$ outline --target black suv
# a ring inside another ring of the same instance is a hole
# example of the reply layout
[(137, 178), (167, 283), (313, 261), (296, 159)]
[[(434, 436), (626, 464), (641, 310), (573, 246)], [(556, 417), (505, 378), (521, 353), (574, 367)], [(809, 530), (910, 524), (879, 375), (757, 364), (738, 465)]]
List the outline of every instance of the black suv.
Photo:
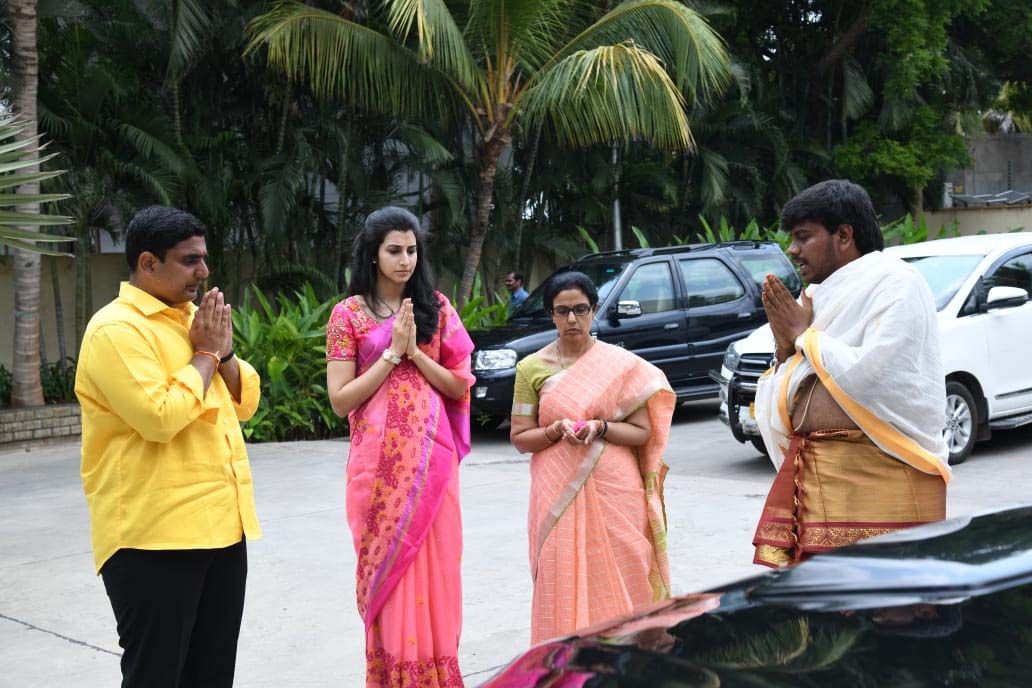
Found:
[[(708, 377), (709, 370), (718, 369), (727, 346), (766, 322), (759, 285), (769, 272), (781, 277), (796, 295), (802, 286), (795, 271), (777, 244), (771, 242), (739, 241), (722, 243), (593, 253), (556, 272), (575, 270), (585, 273), (599, 288), (599, 308), (591, 330), (600, 340), (629, 349), (662, 369), (681, 401), (718, 396), (718, 385)], [(516, 363), (555, 339), (556, 331), (543, 305), (543, 282), (511, 317), (507, 326), (471, 333), (475, 346), (473, 365), (476, 378), (472, 402), (474, 413), (499, 417), (508, 415), (511, 410)]]

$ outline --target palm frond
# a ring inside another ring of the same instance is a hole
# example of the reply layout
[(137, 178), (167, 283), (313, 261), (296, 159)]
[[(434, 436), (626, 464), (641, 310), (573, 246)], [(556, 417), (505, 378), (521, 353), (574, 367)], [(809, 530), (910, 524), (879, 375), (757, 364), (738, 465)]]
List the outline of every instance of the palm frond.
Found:
[(532, 124), (541, 118), (551, 122), (560, 141), (567, 145), (579, 147), (608, 142), (645, 140), (660, 148), (670, 150), (690, 148), (692, 140), (681, 94), (655, 55), (630, 43), (578, 51), (534, 76), (524, 94), (519, 113)]
[(145, 158), (157, 161), (176, 174), (181, 174), (189, 165), (188, 161), (184, 160), (172, 147), (154, 135), (134, 125), (127, 123), (120, 123), (117, 128), (119, 132), (132, 147)]
[[(11, 207), (15, 207), (19, 205), (34, 203), (49, 203), (64, 200), (68, 198), (69, 194), (61, 194), (50, 193), (46, 194), (0, 194), (0, 208)], [(42, 224), (63, 224), (59, 222), (54, 223), (39, 223)]]
[(546, 63), (569, 36), (572, 26), (577, 26), (579, 15), (587, 15), (587, 9), (583, 0), (507, 0), (501, 3), (494, 0), (477, 0), (471, 4), (471, 17), (465, 34), (483, 43), (492, 60), (509, 58), (533, 72)]
[(252, 54), (263, 46), (267, 48), (269, 62), (281, 70), (291, 79), (307, 83), (319, 98), (337, 98), (370, 110), (402, 116), (422, 116), (441, 113), (439, 94), (448, 90), (448, 86), (436, 71), (420, 62), (417, 55), (400, 44), (393, 38), (328, 12), (289, 1), (279, 3), (252, 21), (248, 27), (249, 43), (244, 54)]
[(477, 82), (482, 73), (474, 61), (464, 37), (444, 0), (387, 0), (386, 7), (389, 30), (401, 43), (405, 43), (415, 29), (417, 44), (416, 52), (421, 62), (435, 65), (468, 90), (475, 90)]
[[(37, 172), (24, 170), (33, 168), (54, 157), (53, 155), (26, 161), (22, 159), (26, 153), (41, 148), (35, 139), (18, 140), (18, 135), (23, 132), (25, 127), (17, 118), (0, 116), (0, 190), (17, 187), (60, 175), (62, 171)], [(0, 211), (0, 244), (24, 250), (51, 255), (65, 255), (69, 254), (39, 247), (36, 242), (57, 243), (68, 240), (64, 237), (45, 234), (30, 230), (25, 227), (69, 224), (72, 220), (68, 217), (15, 210), (11, 211)], [(62, 194), (20, 194), (0, 191), (0, 209), (60, 200), (67, 197)]]
[(209, 42), (212, 30), (212, 19), (206, 4), (203, 0), (175, 0), (171, 3), (172, 15), (169, 29), (171, 37), (171, 43), (168, 66), (169, 75), (175, 78), (183, 74)]
[(288, 216), (295, 206), (298, 197), (297, 190), (304, 184), (304, 175), (299, 165), (297, 156), (279, 156), (269, 160), (263, 172), (263, 184), (259, 191), (259, 199), (262, 211), (263, 225), (266, 231), (278, 233), (284, 231)]
[(393, 131), (393, 137), (404, 144), (413, 155), (432, 166), (440, 165), (450, 162), (455, 156), (439, 141), (425, 130), (420, 127), (402, 124)]
[(854, 58), (850, 57), (844, 62), (843, 71), (843, 84), (842, 97), (843, 113), (845, 117), (852, 120), (857, 119), (867, 112), (874, 100), (874, 94), (860, 64)]
[(147, 168), (135, 162), (119, 159), (106, 150), (101, 155), (102, 164), (123, 179), (130, 180), (139, 184), (150, 193), (163, 205), (173, 206), (172, 198), (175, 194), (175, 180), (166, 169)]
[(698, 154), (702, 169), (702, 175), (700, 189), (700, 194), (703, 205), (708, 211), (721, 206), (727, 199), (729, 168), (728, 160), (722, 154), (706, 149), (699, 149)]
[(706, 100), (724, 90), (732, 76), (730, 58), (723, 40), (712, 28), (704, 16), (676, 0), (630, 0), (619, 5), (575, 38), (557, 54), (555, 59), (563, 59), (572, 52), (630, 40), (658, 56), (666, 66), (678, 88), (691, 99)]

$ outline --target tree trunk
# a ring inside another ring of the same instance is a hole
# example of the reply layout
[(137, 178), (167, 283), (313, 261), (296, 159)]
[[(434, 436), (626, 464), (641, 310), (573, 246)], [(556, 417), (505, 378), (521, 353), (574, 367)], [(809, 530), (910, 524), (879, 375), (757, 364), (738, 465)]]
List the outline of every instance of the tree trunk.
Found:
[(172, 82), (171, 86), (173, 130), (174, 139), (180, 150), (186, 150), (182, 132), (181, 93), (178, 78)]
[(532, 142), (527, 165), (524, 171), (520, 194), (518, 198), (517, 213), (518, 211), (515, 241), (515, 263), (513, 267), (516, 270), (521, 270), (520, 264), (522, 257), (522, 240), (523, 228), (530, 183), (533, 175), (533, 171), (538, 155), (543, 125), (543, 121), (537, 124)]
[(65, 332), (63, 310), (63, 301), (61, 296), (58, 263), (57, 257), (51, 257), (49, 261), (51, 284), (53, 292), (58, 350), (59, 355), (58, 364), (61, 369), (65, 368), (68, 359)]
[(923, 186), (918, 186), (911, 190), (911, 197), (909, 201), (909, 211), (915, 223), (918, 223), (923, 213)]
[[(44, 403), (40, 372), (39, 306), (40, 300), (41, 255), (14, 249), (15, 296), (14, 305), (15, 316), (12, 407), (38, 406)], [(38, 76), (37, 35), (37, 13), (35, 0), (9, 0), (7, 4), (10, 16), (12, 69), (15, 79), (14, 110), (26, 127), (18, 138), (37, 141), (37, 98)], [(39, 183), (23, 184), (17, 191), (22, 194), (33, 195), (39, 193)], [(22, 212), (39, 213), (38, 203), (18, 205), (17, 210)], [(27, 155), (35, 160), (39, 158), (34, 145)], [(38, 166), (22, 170), (26, 173), (38, 172)]]
[(87, 293), (89, 286), (89, 265), (90, 247), (88, 227), (84, 226), (85, 221), (80, 221), (84, 224), (79, 224), (76, 228), (77, 245), (74, 259), (75, 263), (75, 321), (76, 347), (81, 346), (82, 338), (91, 313), (88, 302)]
[(458, 292), (459, 305), (463, 305), (469, 301), (477, 271), (479, 267), (485, 238), (487, 233), (493, 199), (493, 190), (498, 161), (509, 140), (508, 133), (504, 135), (496, 135), (482, 144), (478, 155), (480, 162), (478, 200), (476, 213), (471, 231), (471, 239)]
[(622, 223), (620, 199), (620, 176), (621, 167), (619, 147), (613, 143), (611, 154), (611, 160), (614, 170), (614, 178), (612, 208), (612, 249), (616, 251), (623, 251), (622, 230)]
[(346, 130), (340, 157), (337, 184), (338, 200), (336, 224), (336, 244), (335, 265), (337, 288), (343, 294), (346, 288), (345, 244), (346, 240), (345, 223), (345, 198), (347, 186), (347, 168), (349, 157), (352, 128), (349, 120)]
[(870, 4), (863, 7), (852, 23), (841, 36), (839, 36), (825, 54), (819, 59), (815, 71), (819, 74), (824, 73), (848, 54), (867, 31), (871, 10)]

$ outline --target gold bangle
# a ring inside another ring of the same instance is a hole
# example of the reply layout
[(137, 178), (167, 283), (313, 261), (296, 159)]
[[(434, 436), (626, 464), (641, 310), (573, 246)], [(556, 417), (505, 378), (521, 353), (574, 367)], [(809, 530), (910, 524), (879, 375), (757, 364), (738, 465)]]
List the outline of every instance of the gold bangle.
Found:
[(544, 427), (543, 432), (545, 439), (550, 443), (555, 443), (559, 438), (553, 439), (549, 437), (548, 432), (551, 428), (553, 424)]
[(216, 369), (218, 368), (221, 362), (220, 356), (218, 352), (213, 352), (201, 350), (194, 350), (194, 356), (201, 355), (210, 357), (214, 361)]

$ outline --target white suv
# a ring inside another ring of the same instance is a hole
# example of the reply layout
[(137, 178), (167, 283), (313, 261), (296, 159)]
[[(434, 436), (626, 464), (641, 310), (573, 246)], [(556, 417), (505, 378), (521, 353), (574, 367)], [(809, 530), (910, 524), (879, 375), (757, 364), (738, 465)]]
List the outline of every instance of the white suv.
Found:
[[(887, 248), (886, 252), (913, 264), (928, 281), (937, 305), (947, 396), (947, 423), (944, 432), (950, 451), (950, 464), (965, 460), (977, 440), (989, 439), (991, 430), (1015, 428), (1032, 422), (1032, 302), (1032, 233), (1025, 232), (952, 238)], [(728, 347), (719, 374), (715, 371), (710, 375), (721, 384), (720, 416), (740, 442), (751, 441), (761, 452), (764, 448), (751, 412), (757, 379), (768, 366), (774, 347), (769, 326), (765, 325)]]

